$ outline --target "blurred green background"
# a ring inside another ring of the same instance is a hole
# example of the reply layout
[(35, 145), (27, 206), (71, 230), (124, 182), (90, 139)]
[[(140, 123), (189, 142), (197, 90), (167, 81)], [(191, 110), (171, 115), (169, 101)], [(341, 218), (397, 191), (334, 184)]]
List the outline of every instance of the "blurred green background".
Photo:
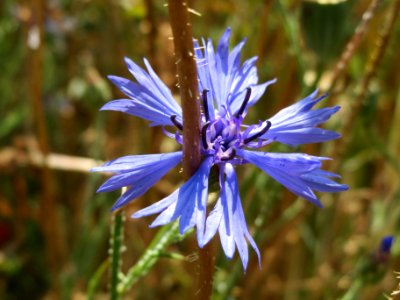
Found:
[[(257, 55), (260, 81), (278, 78), (248, 117), (249, 122), (267, 118), (282, 108), (304, 97), (317, 87), (331, 96), (320, 105), (341, 105), (342, 109), (323, 127), (339, 131), (344, 138), (326, 143), (293, 148), (272, 144), (266, 151), (300, 152), (333, 157), (324, 167), (342, 175), (341, 181), (351, 188), (345, 193), (319, 195), (326, 208), (320, 209), (294, 196), (260, 171), (250, 167), (240, 168), (241, 195), (248, 225), (262, 253), (262, 268), (258, 268), (256, 256), (251, 252), (249, 267), (244, 275), (238, 255), (230, 262), (215, 241), (216, 266), (213, 299), (339, 299), (346, 294), (352, 299), (381, 299), (395, 290), (398, 282), (393, 271), (400, 271), (400, 241), (395, 240), (390, 257), (373, 260), (382, 238), (389, 234), (399, 238), (400, 228), (400, 133), (400, 80), (398, 0), (385, 1), (217, 0), (191, 1), (194, 37), (212, 37), (214, 45), (228, 25), (233, 33), (231, 45), (247, 37), (242, 59)], [(122, 58), (128, 56), (140, 64), (145, 56), (159, 75), (177, 95), (173, 48), (167, 8), (164, 1), (146, 0), (1, 0), (0, 7), (0, 299), (86, 299), (109, 299), (109, 281), (108, 254), (111, 219), (110, 208), (119, 193), (95, 194), (96, 189), (106, 177), (87, 171), (102, 161), (129, 154), (141, 154), (175, 150), (174, 142), (164, 137), (159, 129), (151, 128), (142, 120), (114, 112), (97, 112), (106, 101), (122, 96), (106, 78), (109, 73), (130, 78)], [(139, 279), (126, 295), (126, 299), (191, 299), (195, 274), (191, 274), (197, 255), (193, 234), (183, 241), (172, 243), (146, 276)], [(128, 216), (124, 222), (124, 244), (121, 268), (124, 272), (137, 261), (159, 229), (147, 229), (151, 219), (130, 220)], [(165, 177), (149, 192), (126, 208), (126, 215), (171, 193), (181, 181), (181, 174), (176, 170)]]

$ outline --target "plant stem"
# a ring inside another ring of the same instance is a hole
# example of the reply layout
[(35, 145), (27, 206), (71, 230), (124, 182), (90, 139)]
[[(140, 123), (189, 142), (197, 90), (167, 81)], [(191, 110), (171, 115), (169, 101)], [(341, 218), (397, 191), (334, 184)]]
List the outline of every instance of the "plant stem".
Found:
[(106, 272), (109, 267), (110, 263), (110, 259), (106, 259), (98, 268), (90, 279), (88, 283), (87, 294), (87, 300), (91, 300), (95, 299), (95, 293), (97, 288), (98, 288), (102, 275)]
[(201, 162), (200, 149), (200, 112), (198, 90), (197, 69), (194, 54), (194, 49), (192, 37), (192, 29), (187, 8), (187, 2), (180, 0), (169, 0), (168, 3), (170, 19), (173, 34), (175, 57), (177, 67), (178, 81), (179, 82), (183, 116), (183, 173), (186, 180), (190, 178), (192, 174), (196, 171)]
[[(329, 84), (328, 91), (333, 91), (338, 80), (338, 79), (342, 73), (357, 49), (361, 42), (363, 37), (367, 31), (370, 22), (374, 16), (378, 8), (383, 1), (381, 0), (372, 0), (366, 11), (364, 13), (361, 20), (356, 29), (352, 37), (346, 46), (341, 56), (332, 73), (332, 77)], [(332, 105), (334, 97), (330, 97), (326, 105), (328, 106)]]
[(29, 88), (32, 112), (36, 130), (36, 134), (40, 150), (43, 154), (43, 167), (40, 172), (41, 188), (41, 194), (39, 210), (39, 220), (45, 240), (45, 251), (48, 264), (53, 276), (57, 274), (64, 260), (66, 247), (63, 243), (64, 239), (62, 235), (61, 224), (59, 217), (54, 189), (55, 185), (54, 179), (54, 175), (47, 165), (47, 155), (50, 151), (50, 147), (45, 115), (43, 105), (43, 84), (42, 80), (43, 74), (43, 63), (44, 39), (43, 35), (44, 29), (44, 20), (45, 2), (42, 0), (35, 0), (30, 3), (31, 14), (31, 19), (28, 24), (28, 36), (33, 37), (28, 40), (28, 52), (29, 70)]
[[(185, 180), (189, 179), (199, 166), (201, 161), (200, 148), (200, 108), (198, 92), (198, 82), (192, 34), (192, 29), (188, 9), (188, 2), (181, 0), (168, 0), (168, 6), (173, 36), (176, 63), (181, 97), (183, 116), (183, 172)], [(195, 294), (197, 298), (203, 300), (210, 299), (212, 290), (213, 273), (214, 269), (211, 246), (207, 246), (200, 251), (197, 269), (199, 273)]]
[(346, 293), (341, 299), (342, 300), (352, 300), (359, 299), (360, 293), (360, 291), (363, 285), (363, 283), (361, 279), (355, 279), (355, 280)]
[[(388, 9), (386, 22), (382, 25), (382, 31), (378, 38), (372, 53), (365, 69), (366, 69), (365, 73), (361, 81), (359, 91), (357, 96), (351, 104), (351, 108), (349, 109), (349, 113), (344, 119), (342, 123), (342, 132), (347, 133), (340, 142), (336, 142), (336, 146), (332, 148), (331, 152), (328, 156), (336, 158), (339, 157), (343, 157), (345, 153), (344, 153), (351, 141), (352, 133), (354, 126), (354, 122), (359, 118), (357, 118), (366, 100), (365, 100), (368, 93), (368, 87), (377, 70), (386, 50), (395, 27), (395, 24), (400, 13), (400, 0), (395, 0), (390, 8)], [(343, 161), (336, 159), (331, 166), (331, 170), (339, 170)]]
[(147, 274), (148, 272), (153, 266), (161, 256), (165, 248), (177, 239), (181, 237), (179, 230), (178, 222), (174, 222), (161, 228), (144, 253), (135, 265), (128, 270), (127, 274), (121, 281), (118, 287), (118, 292), (121, 296), (128, 291), (137, 280)]
[(121, 261), (121, 251), (123, 235), (123, 212), (119, 211), (113, 215), (113, 223), (111, 235), (110, 255), (111, 261), (111, 284), (110, 299), (115, 300), (119, 299), (119, 295), (117, 289), (119, 282), (120, 269)]

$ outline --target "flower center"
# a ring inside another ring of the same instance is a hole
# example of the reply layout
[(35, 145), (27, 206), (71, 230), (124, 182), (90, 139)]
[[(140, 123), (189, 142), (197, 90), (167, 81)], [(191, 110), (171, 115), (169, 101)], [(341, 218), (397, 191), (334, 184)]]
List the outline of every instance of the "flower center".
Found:
[[(246, 146), (256, 148), (263, 146), (263, 142), (252, 143), (267, 132), (271, 126), (271, 121), (262, 122), (258, 125), (249, 126), (245, 131), (241, 131), (243, 116), (249, 102), (251, 94), (251, 88), (247, 88), (244, 100), (238, 111), (233, 115), (226, 109), (222, 114), (216, 111), (210, 117), (210, 110), (213, 106), (208, 103), (208, 90), (204, 90), (202, 94), (203, 106), (203, 122), (201, 131), (202, 149), (202, 154), (208, 156), (214, 156), (216, 163), (229, 160), (234, 159), (236, 155), (236, 149)], [(182, 124), (177, 120), (175, 115), (170, 117), (171, 121), (179, 130), (183, 130)], [(180, 139), (182, 138), (177, 134)]]
[(235, 148), (239, 146), (241, 142), (241, 134), (240, 129), (241, 121), (235, 118), (231, 118), (217, 117), (215, 120), (206, 122), (202, 128), (202, 144), (204, 152), (210, 155), (214, 155), (216, 159), (221, 161), (226, 160), (232, 159), (236, 154)]

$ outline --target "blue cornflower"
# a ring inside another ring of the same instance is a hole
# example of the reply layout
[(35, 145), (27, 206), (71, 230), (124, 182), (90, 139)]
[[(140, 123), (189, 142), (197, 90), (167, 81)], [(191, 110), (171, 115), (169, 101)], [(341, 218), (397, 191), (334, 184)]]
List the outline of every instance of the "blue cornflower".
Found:
[(394, 236), (390, 235), (388, 236), (384, 236), (386, 237), (382, 238), (379, 250), (378, 252), (384, 254), (390, 254), (391, 249), (394, 241)]
[[(290, 145), (321, 142), (338, 138), (340, 134), (317, 127), (340, 109), (338, 106), (318, 109), (312, 109), (324, 96), (317, 97), (317, 91), (300, 101), (282, 110), (272, 117), (256, 125), (246, 125), (244, 119), (250, 106), (255, 105), (270, 84), (275, 83), (275, 79), (258, 85), (256, 62), (255, 57), (240, 63), (240, 55), (244, 40), (229, 51), (230, 28), (228, 28), (221, 38), (215, 51), (211, 41), (202, 40), (202, 46), (195, 41), (195, 54), (197, 62), (200, 95), (202, 100), (201, 131), (201, 145), (202, 163), (191, 178), (169, 196), (133, 214), (133, 218), (159, 214), (149, 227), (167, 224), (179, 218), (181, 234), (196, 226), (198, 244), (202, 248), (218, 231), (223, 249), (227, 257), (232, 258), (237, 247), (244, 269), (248, 262), (248, 240), (260, 259), (260, 253), (247, 227), (243, 211), (234, 166), (252, 163), (278, 181), (295, 194), (321, 207), (322, 205), (312, 190), (324, 192), (335, 192), (347, 190), (347, 186), (331, 180), (340, 176), (321, 169), (321, 163), (327, 158), (298, 153), (275, 153), (252, 151), (273, 142), (279, 142)], [(165, 134), (182, 144), (182, 111), (172, 96), (171, 92), (155, 73), (145, 58), (144, 62), (147, 72), (126, 57), (127, 67), (137, 82), (115, 76), (108, 77), (129, 99), (114, 100), (104, 105), (101, 110), (121, 111), (150, 121), (152, 126), (162, 126)], [(115, 203), (112, 210), (118, 209), (143, 194), (162, 177), (182, 160), (182, 151), (172, 153), (126, 156), (106, 163), (93, 171), (111, 172), (116, 173), (99, 188), (98, 192), (107, 192), (127, 186), (131, 186)], [(220, 195), (212, 211), (206, 216), (210, 169), (214, 166), (218, 167)], [(175, 133), (167, 131), (170, 125), (178, 129)]]
[(392, 246), (394, 241), (394, 236), (390, 235), (389, 235), (382, 238), (381, 241), (380, 247), (374, 253), (372, 257), (375, 264), (383, 264), (387, 262), (389, 260)]

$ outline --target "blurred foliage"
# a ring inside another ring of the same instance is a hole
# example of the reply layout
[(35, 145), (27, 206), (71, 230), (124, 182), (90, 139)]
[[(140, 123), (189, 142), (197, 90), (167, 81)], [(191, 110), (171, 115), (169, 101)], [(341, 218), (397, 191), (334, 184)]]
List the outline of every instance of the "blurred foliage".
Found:
[[(258, 267), (254, 253), (245, 275), (237, 258), (228, 261), (216, 241), (215, 253), (217, 258), (213, 299), (338, 299), (350, 291), (356, 293), (355, 299), (381, 299), (397, 287), (394, 271), (399, 271), (400, 195), (400, 136), (400, 79), (398, 53), (400, 42), (400, 27), (397, 22), (382, 57), (364, 91), (360, 91), (374, 49), (396, 1), (379, 1), (364, 34), (341, 73), (331, 82), (340, 58), (371, 1), (349, 1), (254, 0), (248, 1), (204, 0), (191, 2), (191, 7), (202, 16), (192, 15), (195, 37), (210, 37), (216, 42), (227, 26), (233, 27), (232, 45), (246, 37), (243, 59), (257, 54), (260, 82), (277, 77), (279, 82), (270, 88), (248, 118), (257, 121), (300, 99), (317, 87), (330, 93), (329, 104), (342, 106), (341, 110), (325, 127), (341, 132), (344, 138), (321, 145), (309, 145), (293, 149), (279, 145), (271, 145), (267, 151), (302, 151), (317, 155), (333, 155), (334, 162), (326, 162), (327, 169), (334, 168), (343, 176), (342, 181), (350, 186), (350, 190), (339, 195), (321, 194), (325, 209), (319, 209), (292, 195), (260, 171), (250, 167), (239, 169), (241, 195), (248, 223), (262, 254), (262, 269)], [(108, 299), (110, 272), (108, 257), (111, 218), (109, 209), (119, 193), (94, 194), (103, 177), (83, 171), (76, 158), (93, 158), (92, 163), (125, 155), (174, 150), (175, 146), (156, 129), (147, 127), (144, 121), (117, 113), (97, 111), (104, 102), (121, 96), (105, 77), (110, 74), (129, 77), (122, 58), (126, 55), (139, 63), (146, 56), (163, 80), (176, 92), (173, 49), (167, 11), (163, 1), (145, 0), (75, 0), (25, 1), (1, 0), (0, 5), (0, 176), (0, 299), (76, 299), (80, 299), (89, 293), (92, 299)], [(171, 244), (145, 277), (139, 278), (126, 299), (188, 299), (190, 295), (194, 276), (189, 272), (197, 254), (192, 237)], [(122, 270), (126, 273), (145, 251), (158, 230), (146, 228), (150, 221), (125, 219), (124, 226), (124, 245)], [(382, 237), (390, 234), (395, 236), (391, 257), (379, 267), (379, 276), (373, 283), (361, 280), (357, 267), (376, 250)], [(181, 180), (179, 172), (172, 172), (147, 194), (126, 208), (126, 215), (170, 193)], [(50, 176), (45, 179), (43, 168), (35, 157), (44, 151), (43, 142), (47, 138), (49, 152), (68, 155), (66, 164), (56, 161), (47, 168)], [(55, 218), (42, 217), (44, 198), (50, 195), (54, 205), (50, 212)], [(356, 117), (350, 118), (355, 101), (362, 101)], [(32, 99), (39, 99), (42, 118), (34, 108)], [(45, 134), (38, 134), (38, 124), (44, 124)], [(56, 264), (50, 249), (58, 249)], [(43, 18), (36, 18), (35, 3)], [(347, 121), (349, 132), (340, 130)], [(43, 28), (43, 40), (38, 32)], [(52, 189), (47, 195), (45, 187)], [(57, 231), (44, 231), (50, 227)]]
[(303, 28), (304, 38), (307, 46), (312, 50), (313, 50), (321, 63), (325, 64), (338, 57), (346, 42), (352, 33), (349, 26), (351, 9), (354, 1), (344, 1), (337, 3), (333, 2), (333, 3), (326, 4), (316, 1), (304, 1), (301, 6), (301, 27)]

